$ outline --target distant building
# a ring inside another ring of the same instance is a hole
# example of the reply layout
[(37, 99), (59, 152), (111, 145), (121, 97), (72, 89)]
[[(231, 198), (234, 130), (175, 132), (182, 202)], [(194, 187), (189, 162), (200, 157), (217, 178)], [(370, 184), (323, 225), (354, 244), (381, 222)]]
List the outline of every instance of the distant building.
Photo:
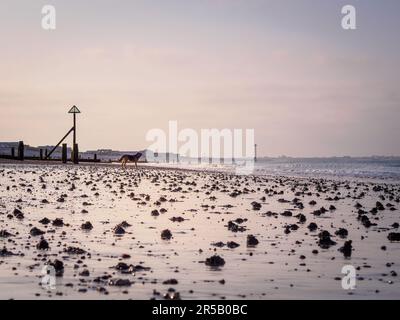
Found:
[(18, 142), (0, 142), (0, 155), (11, 155), (11, 149), (14, 148), (15, 150), (15, 152), (17, 152), (18, 144)]
[(104, 162), (114, 162), (119, 160), (123, 155), (128, 154), (135, 154), (139, 152), (142, 152), (142, 157), (138, 160), (141, 162), (146, 162), (147, 160), (147, 150), (141, 151), (117, 151), (109, 149), (100, 149), (96, 150), (91, 150), (83, 152), (80, 153), (80, 158), (83, 159), (93, 159), (96, 154), (97, 159)]
[(142, 153), (142, 157), (139, 160), (139, 162), (147, 162), (160, 163), (171, 162), (177, 162), (178, 156), (177, 154), (167, 153), (155, 153), (149, 149), (137, 151), (119, 151), (108, 149), (101, 149), (97, 150), (91, 150), (84, 152), (80, 152), (80, 159), (93, 159), (96, 154), (98, 160), (105, 162), (115, 162), (119, 160), (122, 156), (128, 154), (133, 155), (139, 152)]

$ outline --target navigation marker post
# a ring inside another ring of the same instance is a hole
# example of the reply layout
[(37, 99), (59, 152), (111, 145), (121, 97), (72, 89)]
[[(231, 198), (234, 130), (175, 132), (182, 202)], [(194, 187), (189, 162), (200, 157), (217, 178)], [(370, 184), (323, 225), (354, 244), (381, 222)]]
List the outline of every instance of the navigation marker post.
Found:
[[(68, 136), (72, 131), (73, 133), (73, 150), (71, 155), (71, 159), (74, 164), (78, 164), (79, 162), (79, 154), (78, 145), (76, 141), (76, 114), (81, 113), (79, 109), (74, 105), (68, 112), (69, 113), (73, 114), (73, 126), (67, 133), (50, 152), (51, 153), (47, 153), (47, 147), (45, 151), (46, 151), (45, 160), (49, 159), (52, 154), (58, 147)], [(62, 159), (64, 163), (66, 151), (64, 148), (67, 146), (63, 146)]]
[(79, 154), (78, 145), (76, 142), (76, 127), (77, 129), (76, 122), (76, 114), (81, 113), (79, 109), (74, 105), (69, 111), (68, 113), (73, 114), (73, 143), (72, 160), (74, 164), (78, 164), (79, 162)]

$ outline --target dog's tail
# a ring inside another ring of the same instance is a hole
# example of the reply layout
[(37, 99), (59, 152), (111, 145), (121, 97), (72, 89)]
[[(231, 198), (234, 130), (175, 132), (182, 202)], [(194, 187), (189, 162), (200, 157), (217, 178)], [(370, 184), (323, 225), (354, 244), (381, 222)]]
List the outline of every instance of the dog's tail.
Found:
[(118, 161), (118, 162), (122, 162), (122, 161), (125, 157), (125, 155), (123, 155)]

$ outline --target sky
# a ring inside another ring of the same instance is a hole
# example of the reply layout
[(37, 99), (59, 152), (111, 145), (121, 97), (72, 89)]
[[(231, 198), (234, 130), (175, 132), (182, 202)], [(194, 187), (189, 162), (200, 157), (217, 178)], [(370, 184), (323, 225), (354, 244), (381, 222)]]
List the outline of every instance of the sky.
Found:
[[(96, 0), (1, 0), (0, 5), (0, 141), (22, 141), (33, 146), (55, 144), (72, 127), (72, 117), (66, 113), (72, 105), (77, 105), (83, 113), (78, 116), (78, 140), (81, 150), (108, 148), (123, 150), (144, 149), (152, 143), (145, 140), (148, 131), (154, 128), (167, 129), (169, 120), (177, 120), (179, 129), (254, 129), (259, 156), (337, 156), (400, 155), (400, 1), (396, 0), (157, 0)], [(349, 3), (357, 9), (357, 30), (344, 30), (341, 26), (341, 8)], [(46, 31), (41, 28), (42, 7), (48, 3), (56, 8), (56, 30)]]

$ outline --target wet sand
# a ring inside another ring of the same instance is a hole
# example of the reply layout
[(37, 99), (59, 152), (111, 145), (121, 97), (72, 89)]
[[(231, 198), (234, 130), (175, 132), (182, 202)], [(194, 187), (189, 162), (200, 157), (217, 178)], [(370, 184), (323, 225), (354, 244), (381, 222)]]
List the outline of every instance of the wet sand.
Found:
[[(137, 171), (132, 167), (123, 172), (118, 166), (85, 164), (77, 167), (69, 165), (0, 162), (0, 299), (258, 299), (400, 299), (400, 286), (398, 278), (400, 260), (399, 221), (400, 184), (362, 181), (344, 181), (302, 178), (238, 176), (222, 173), (140, 167)], [(344, 265), (353, 265), (357, 271), (355, 290), (344, 290), (341, 284), (343, 275), (341, 271)], [(46, 264), (54, 266), (57, 272), (55, 289), (42, 287), (42, 269)]]

